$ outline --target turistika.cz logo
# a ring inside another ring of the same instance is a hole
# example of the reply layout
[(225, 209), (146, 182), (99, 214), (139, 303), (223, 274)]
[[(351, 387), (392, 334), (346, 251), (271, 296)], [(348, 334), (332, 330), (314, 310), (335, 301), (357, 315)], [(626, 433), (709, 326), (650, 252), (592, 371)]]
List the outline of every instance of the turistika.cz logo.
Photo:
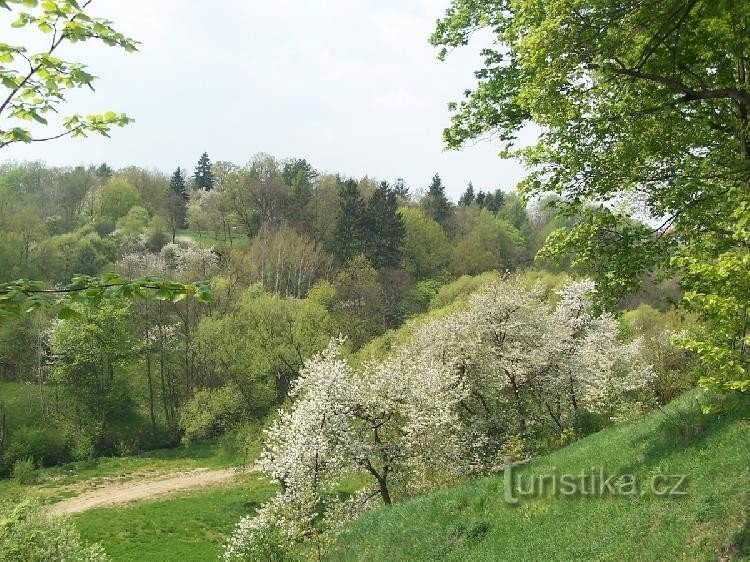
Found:
[(506, 463), (504, 471), (504, 499), (509, 504), (517, 504), (521, 497), (627, 497), (651, 495), (659, 497), (678, 497), (686, 495), (687, 475), (657, 473), (641, 483), (635, 474), (608, 474), (604, 467), (593, 467), (582, 470), (579, 474), (562, 473), (555, 466), (549, 474), (514, 474), (512, 463)]

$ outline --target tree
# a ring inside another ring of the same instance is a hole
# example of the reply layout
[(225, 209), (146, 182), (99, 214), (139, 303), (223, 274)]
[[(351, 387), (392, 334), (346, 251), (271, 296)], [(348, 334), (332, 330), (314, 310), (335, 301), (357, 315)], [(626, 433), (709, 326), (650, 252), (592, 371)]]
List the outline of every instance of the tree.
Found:
[[(43, 142), (64, 137), (85, 137), (92, 132), (107, 136), (112, 127), (126, 125), (132, 120), (125, 115), (109, 111), (101, 114), (73, 115), (63, 118), (60, 125), (49, 125), (46, 116), (57, 113), (69, 90), (85, 87), (93, 88), (95, 77), (80, 63), (67, 61), (56, 56), (61, 45), (92, 40), (119, 47), (128, 52), (136, 51), (137, 42), (116, 31), (109, 20), (94, 17), (85, 10), (91, 2), (81, 4), (75, 0), (52, 0), (41, 2), (34, 0), (1, 0), (0, 7), (9, 10), (14, 17), (11, 27), (37, 30), (44, 36), (48, 46), (43, 51), (34, 53), (22, 45), (0, 44), (0, 83), (7, 93), (0, 95), (0, 117), (6, 120), (0, 127), (0, 149), (18, 142)], [(48, 288), (44, 282), (22, 279), (0, 285), (0, 315), (17, 314), (29, 310), (55, 307), (63, 317), (71, 314), (70, 304), (83, 301), (96, 302), (103, 297), (158, 294), (170, 298), (198, 292), (200, 287), (143, 279), (128, 282), (111, 274), (97, 277), (77, 276), (67, 287)], [(32, 121), (55, 128), (48, 135), (37, 135), (21, 124)], [(201, 286), (202, 298), (209, 298), (208, 286)]]
[(502, 190), (499, 189), (494, 192), (494, 194), (488, 194), (484, 207), (494, 214), (497, 214), (502, 208), (504, 204), (505, 200)]
[[(0, 69), (0, 81), (8, 93), (4, 98), (0, 95), (0, 117), (18, 123), (14, 126), (8, 123), (0, 127), (0, 149), (17, 142), (43, 142), (67, 136), (84, 137), (91, 133), (106, 135), (113, 126), (124, 126), (132, 120), (125, 115), (112, 112), (85, 116), (73, 115), (64, 118), (60, 127), (61, 131), (45, 136), (35, 136), (32, 131), (20, 124), (33, 120), (43, 125), (48, 125), (46, 116), (56, 112), (59, 105), (64, 102), (67, 90), (93, 86), (96, 77), (87, 71), (84, 65), (61, 59), (54, 55), (63, 44), (97, 40), (107, 45), (120, 47), (129, 52), (136, 51), (137, 42), (116, 31), (108, 20), (91, 16), (85, 12), (88, 2), (81, 7), (75, 0), (62, 0), (38, 3), (19, 0), (6, 0), (0, 6), (10, 11), (16, 16), (11, 25), (15, 28), (34, 27), (49, 38), (48, 47), (42, 52), (30, 53), (25, 46), (5, 44), (0, 45), (0, 58), (4, 66)], [(21, 5), (27, 10), (18, 10), (15, 5)]]
[(110, 166), (105, 162), (96, 168), (96, 176), (100, 179), (105, 181), (111, 178), (114, 172)]
[(123, 367), (134, 357), (133, 337), (128, 320), (129, 315), (128, 304), (112, 300), (96, 309), (80, 308), (77, 317), (61, 322), (55, 329), (53, 336), (53, 352), (56, 358), (53, 380), (63, 388), (74, 405), (70, 420), (76, 433), (83, 435), (95, 442), (98, 452), (112, 452), (114, 443), (107, 441), (111, 436), (110, 429), (116, 417), (122, 418), (124, 412), (135, 407), (126, 391), (126, 382), (122, 374)]
[(354, 180), (348, 180), (339, 186), (339, 213), (335, 228), (335, 237), (333, 242), (332, 253), (340, 264), (345, 264), (355, 256), (361, 253), (364, 249), (364, 236), (366, 207), (361, 197), (358, 185)]
[(494, 217), (490, 211), (486, 209), (481, 212), (473, 229), (457, 241), (450, 267), (455, 275), (477, 275), (485, 271), (496, 270), (502, 271), (514, 269), (518, 262), (518, 256), (523, 254), (523, 241), (517, 230), (505, 221)]
[[(461, 103), (452, 105), (454, 116), (444, 135), (448, 147), (457, 147), (470, 140), (490, 133), (503, 143), (504, 154), (522, 156), (533, 172), (520, 186), (527, 198), (557, 192), (562, 213), (578, 219), (575, 226), (552, 234), (546, 250), (555, 255), (573, 254), (575, 265), (589, 266), (598, 276), (603, 304), (611, 306), (638, 286), (645, 273), (661, 269), (679, 276), (685, 293), (684, 305), (700, 314), (706, 325), (705, 334), (684, 343), (703, 357), (710, 375), (703, 380), (704, 386), (726, 390), (749, 389), (747, 327), (750, 314), (750, 277), (747, 272), (750, 211), (750, 75), (747, 54), (750, 50), (750, 6), (745, 2), (711, 2), (676, 0), (559, 2), (541, 9), (541, 2), (487, 3), (455, 0), (431, 37), (443, 58), (450, 48), (466, 44), (478, 27), (493, 29), (494, 45), (486, 50), (485, 67), (477, 72), (478, 82)], [(540, 127), (537, 146), (515, 150), (518, 131), (531, 120)], [(639, 222), (621, 203), (632, 199), (649, 216), (649, 224)], [(611, 261), (607, 267), (596, 267), (600, 259)]]
[(170, 181), (170, 192), (167, 198), (168, 214), (169, 223), (172, 234), (172, 242), (175, 242), (177, 229), (186, 227), (188, 197), (185, 180), (181, 169), (178, 167), (175, 171)]
[(471, 181), (470, 181), (465, 191), (461, 196), (458, 203), (459, 206), (464, 207), (470, 206), (475, 200), (475, 194), (473, 185)]
[(347, 264), (336, 276), (333, 283), (335, 298), (332, 304), (333, 314), (344, 334), (349, 337), (355, 350), (359, 348), (376, 336), (382, 334), (386, 327), (388, 311), (386, 305), (385, 295), (379, 281), (378, 273), (368, 261), (364, 255), (356, 255)]
[(214, 181), (211, 162), (207, 153), (205, 151), (200, 158), (196, 167), (194, 177), (195, 185), (200, 189), (206, 191), (213, 189)]
[(410, 194), (409, 192), (409, 188), (406, 184), (404, 178), (397, 178), (392, 187), (392, 189), (396, 196), (402, 199), (408, 199)]
[(114, 177), (107, 182), (101, 189), (98, 195), (98, 207), (97, 218), (107, 223), (111, 223), (111, 227), (114, 228), (114, 223), (119, 219), (127, 215), (131, 208), (141, 204), (140, 196), (136, 188), (128, 182), (118, 177)]
[(400, 211), (404, 221), (406, 232), (403, 255), (404, 268), (418, 280), (431, 278), (440, 279), (446, 276), (451, 258), (452, 248), (445, 232), (438, 223), (426, 217), (417, 209), (406, 208)]
[(403, 220), (398, 210), (398, 202), (396, 193), (391, 189), (387, 182), (381, 182), (378, 187), (372, 194), (366, 205), (366, 210), (364, 218), (364, 252), (371, 264), (377, 269), (399, 267), (401, 262), (402, 248), (406, 232)]
[(303, 223), (307, 221), (307, 208), (312, 196), (313, 182), (319, 173), (304, 159), (289, 159), (283, 163), (281, 174), (284, 182), (289, 187), (289, 199), (287, 213), (287, 218), (292, 224), (297, 225), (300, 231), (304, 233), (304, 227)]
[(451, 214), (451, 205), (445, 193), (445, 188), (439, 175), (436, 173), (433, 177), (426, 194), (421, 203), (425, 216), (434, 220), (445, 228), (449, 221)]
[[(472, 297), (467, 305), (443, 317), (412, 326), (409, 342), (396, 345), (386, 357), (355, 366), (342, 355), (342, 340), (333, 340), (323, 352), (308, 360), (291, 390), (292, 399), (267, 430), (260, 468), (280, 484), (281, 491), (254, 514), (240, 521), (225, 550), (224, 560), (268, 558), (268, 544), (284, 549), (277, 559), (296, 554), (295, 547), (305, 542), (319, 553), (342, 523), (371, 508), (443, 485), (447, 477), (496, 472), (505, 462), (508, 446), (536, 431), (561, 436), (581, 412), (611, 417), (626, 413), (647, 398), (651, 370), (640, 360), (638, 343), (621, 344), (618, 339), (618, 323), (610, 316), (593, 317), (589, 297), (594, 288), (590, 281), (572, 282), (553, 295), (525, 288), (516, 279), (490, 283)], [(356, 494), (343, 501), (329, 493), (344, 479), (357, 474), (368, 484)]]

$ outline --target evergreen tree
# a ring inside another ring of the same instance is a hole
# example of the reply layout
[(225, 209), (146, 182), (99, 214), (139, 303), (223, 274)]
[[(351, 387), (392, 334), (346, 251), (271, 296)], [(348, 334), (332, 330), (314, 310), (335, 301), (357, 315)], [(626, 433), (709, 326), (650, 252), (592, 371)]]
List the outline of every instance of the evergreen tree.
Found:
[(173, 193), (178, 196), (181, 200), (187, 201), (187, 197), (186, 182), (182, 170), (179, 166), (175, 171), (170, 181), (170, 187)]
[(107, 180), (112, 177), (113, 171), (111, 167), (105, 162), (100, 165), (96, 169), (95, 173), (98, 178), (102, 180)]
[(339, 201), (340, 209), (335, 230), (335, 236), (333, 242), (332, 253), (339, 263), (345, 264), (364, 250), (365, 213), (366, 209), (365, 204), (361, 197), (358, 185), (354, 180), (347, 180), (339, 189)]
[(187, 212), (187, 208), (188, 198), (184, 174), (179, 166), (175, 171), (170, 181), (170, 192), (168, 198), (169, 221), (172, 233), (172, 240), (174, 243), (176, 236), (176, 230), (185, 227)]
[(475, 198), (474, 188), (472, 182), (470, 181), (465, 191), (462, 195), (459, 200), (458, 205), (462, 207), (468, 207), (474, 202)]
[(406, 233), (403, 219), (398, 211), (398, 198), (395, 192), (387, 182), (381, 182), (370, 198), (366, 207), (364, 241), (364, 248), (365, 254), (370, 262), (376, 269), (395, 268), (400, 265), (402, 253), (402, 247)]
[(194, 177), (195, 184), (198, 188), (209, 192), (213, 187), (214, 181), (211, 162), (208, 155), (205, 151), (200, 158), (196, 167)]
[(445, 228), (451, 216), (451, 205), (446, 196), (445, 192), (445, 188), (439, 175), (436, 173), (433, 178), (429, 187), (427, 194), (422, 201), (422, 206), (425, 216), (434, 220), (440, 224)]
[(404, 199), (408, 199), (409, 195), (409, 189), (405, 182), (404, 178), (397, 178), (392, 188), (392, 190), (397, 197)]
[(480, 208), (485, 208), (487, 198), (487, 194), (483, 191), (480, 190), (477, 194), (475, 200), (477, 204)]
[(312, 198), (313, 182), (319, 173), (304, 159), (291, 159), (284, 162), (281, 172), (282, 180), (289, 190), (288, 205), (286, 214), (289, 221), (300, 226), (306, 219), (305, 212), (308, 204)]
[(503, 207), (504, 201), (504, 193), (499, 189), (492, 194), (489, 194), (485, 202), (485, 207), (493, 213), (497, 213)]

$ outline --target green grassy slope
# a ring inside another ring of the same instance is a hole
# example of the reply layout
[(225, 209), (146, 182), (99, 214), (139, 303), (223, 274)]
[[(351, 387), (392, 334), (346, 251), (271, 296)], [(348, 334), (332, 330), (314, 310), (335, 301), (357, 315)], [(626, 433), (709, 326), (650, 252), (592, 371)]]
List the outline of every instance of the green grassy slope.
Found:
[[(451, 560), (470, 561), (523, 560), (641, 560), (750, 560), (750, 408), (745, 406), (728, 414), (701, 416), (694, 393), (689, 393), (663, 409), (644, 418), (603, 430), (514, 472), (526, 484), (530, 474), (577, 474), (602, 466), (607, 474), (634, 474), (639, 489), (647, 492), (630, 496), (522, 497), (515, 507), (503, 501), (503, 476), (487, 478), (369, 513), (344, 529), (330, 560)], [(684, 497), (656, 497), (650, 490), (653, 475), (658, 474), (687, 474)]]

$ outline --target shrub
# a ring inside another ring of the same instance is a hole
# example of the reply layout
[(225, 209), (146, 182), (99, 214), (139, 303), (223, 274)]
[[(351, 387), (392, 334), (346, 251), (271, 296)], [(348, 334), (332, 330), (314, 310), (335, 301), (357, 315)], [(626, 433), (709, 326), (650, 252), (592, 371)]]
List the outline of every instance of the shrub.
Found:
[(27, 485), (35, 483), (36, 477), (35, 465), (33, 460), (31, 457), (21, 460), (17, 460), (14, 464), (12, 474), (13, 479), (20, 485)]
[(180, 416), (179, 424), (184, 433), (183, 442), (187, 444), (192, 440), (213, 437), (219, 435), (236, 426), (243, 419), (245, 412), (243, 397), (237, 389), (231, 386), (227, 386), (216, 389), (204, 389), (199, 391), (183, 406)]
[(100, 562), (108, 559), (102, 547), (98, 544), (84, 545), (73, 525), (66, 518), (52, 518), (44, 513), (38, 501), (28, 499), (16, 504), (0, 503), (0, 557), (0, 562), (44, 562), (62, 560), (67, 561)]
[(17, 429), (10, 435), (9, 444), (3, 456), (3, 463), (8, 467), (13, 467), (16, 461), (31, 458), (40, 466), (52, 466), (64, 463), (71, 460), (65, 436), (61, 431), (48, 427), (44, 428), (38, 427), (22, 427)]

